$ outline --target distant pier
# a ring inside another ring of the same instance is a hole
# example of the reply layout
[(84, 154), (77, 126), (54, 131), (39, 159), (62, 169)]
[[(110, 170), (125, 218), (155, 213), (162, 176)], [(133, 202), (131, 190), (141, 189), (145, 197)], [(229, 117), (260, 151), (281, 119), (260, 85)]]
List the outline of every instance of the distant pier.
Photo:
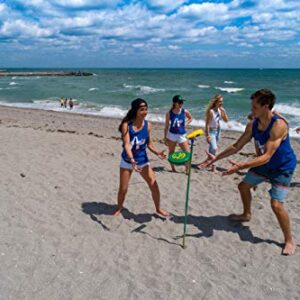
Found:
[(74, 71), (70, 72), (9, 72), (4, 70), (0, 70), (0, 77), (21, 77), (40, 76), (93, 76), (94, 74), (90, 72), (83, 72), (79, 71), (75, 72)]

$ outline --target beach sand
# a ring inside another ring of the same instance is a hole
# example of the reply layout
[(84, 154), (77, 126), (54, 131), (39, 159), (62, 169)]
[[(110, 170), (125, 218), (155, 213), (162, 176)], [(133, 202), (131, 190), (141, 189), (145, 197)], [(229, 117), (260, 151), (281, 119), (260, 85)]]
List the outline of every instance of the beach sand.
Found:
[[(183, 250), (180, 245), (182, 240), (186, 179), (184, 173), (171, 173), (168, 163), (150, 154), (151, 162), (156, 174), (161, 193), (162, 206), (173, 214), (172, 218), (164, 219), (154, 214), (154, 207), (149, 190), (138, 173), (133, 174), (126, 199), (123, 214), (118, 217), (110, 216), (115, 207), (119, 180), (119, 167), (121, 143), (117, 129), (119, 120), (56, 112), (0, 107), (0, 140), (1, 144), (0, 161), (1, 168), (0, 179), (0, 299), (262, 299), (300, 299), (300, 248), (293, 257), (282, 257), (282, 233), (270, 206), (268, 192), (269, 184), (261, 184), (253, 194), (253, 218), (250, 223), (240, 224), (228, 221), (227, 215), (241, 211), (241, 203), (237, 187), (245, 172), (225, 177), (194, 169), (192, 170), (188, 227), (187, 248)], [(290, 215), (295, 242), (300, 245), (300, 169), (298, 165), (286, 203)], [(195, 144), (194, 165), (204, 159), (205, 139), (201, 138)], [(240, 134), (233, 132), (222, 132), (221, 149), (233, 142)], [(166, 148), (160, 141), (163, 137), (162, 124), (154, 124), (154, 139), (158, 148)], [(255, 153), (252, 143), (232, 158), (241, 161)], [(296, 152), (300, 157), (300, 140), (292, 140)], [(225, 159), (217, 164), (219, 170), (229, 165)]]

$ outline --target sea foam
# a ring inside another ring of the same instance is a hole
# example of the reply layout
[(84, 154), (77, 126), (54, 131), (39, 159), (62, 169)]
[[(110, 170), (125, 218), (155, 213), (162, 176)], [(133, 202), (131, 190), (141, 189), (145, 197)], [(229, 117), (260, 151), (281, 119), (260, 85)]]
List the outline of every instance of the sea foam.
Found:
[[(281, 104), (276, 104), (275, 106), (275, 110), (281, 113), (286, 114), (292, 116), (299, 116), (300, 118), (300, 106), (293, 105)], [(300, 127), (300, 124), (299, 125)]]
[(141, 93), (146, 94), (154, 93), (159, 92), (165, 92), (165, 89), (160, 88), (156, 88), (148, 86), (138, 85), (133, 85), (123, 84), (123, 85), (125, 89), (134, 90), (140, 91)]
[(244, 88), (237, 88), (221, 87), (216, 87), (214, 88), (228, 93), (236, 93), (244, 90)]

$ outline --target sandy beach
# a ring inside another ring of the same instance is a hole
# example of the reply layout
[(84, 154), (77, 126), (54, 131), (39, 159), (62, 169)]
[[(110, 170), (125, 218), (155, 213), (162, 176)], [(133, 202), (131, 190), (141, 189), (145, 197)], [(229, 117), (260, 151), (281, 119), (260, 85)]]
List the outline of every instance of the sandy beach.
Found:
[[(293, 235), (298, 247), (294, 256), (286, 257), (281, 255), (283, 236), (269, 203), (268, 184), (262, 184), (253, 193), (253, 218), (250, 223), (240, 224), (228, 220), (228, 214), (240, 212), (242, 207), (237, 187), (245, 172), (226, 177), (193, 168), (191, 182), (187, 249), (181, 249), (183, 225), (186, 178), (185, 173), (171, 173), (169, 163), (149, 154), (160, 187), (162, 207), (171, 212), (173, 216), (167, 220), (154, 214), (154, 207), (149, 190), (139, 174), (133, 174), (122, 215), (118, 217), (111, 216), (115, 207), (119, 181), (119, 167), (121, 148), (120, 136), (117, 129), (120, 120), (57, 112), (0, 107), (0, 163), (1, 167), (0, 180), (0, 299), (212, 299), (300, 299), (300, 293), (300, 169), (298, 164), (286, 203), (290, 215)], [(200, 162), (205, 157), (206, 141), (202, 138), (196, 142), (193, 164)], [(222, 149), (234, 141), (240, 133), (223, 131), (220, 144)], [(162, 142), (163, 128), (161, 124), (154, 124), (154, 139), (158, 148), (167, 149)], [(232, 158), (238, 161), (245, 160), (254, 153), (253, 144), (249, 144), (238, 154)], [(292, 143), (299, 160), (300, 156), (300, 140), (293, 139)], [(229, 165), (225, 159), (217, 164), (219, 171)]]

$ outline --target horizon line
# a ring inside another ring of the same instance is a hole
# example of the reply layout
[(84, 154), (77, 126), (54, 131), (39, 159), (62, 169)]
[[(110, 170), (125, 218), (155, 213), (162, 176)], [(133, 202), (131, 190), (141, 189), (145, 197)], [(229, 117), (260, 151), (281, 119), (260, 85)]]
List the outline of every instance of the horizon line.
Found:
[(0, 65), (0, 72), (2, 72), (8, 69), (155, 69), (159, 70), (159, 69), (163, 70), (174, 69), (197, 70), (202, 69), (211, 69), (222, 70), (226, 69), (233, 70), (243, 69), (243, 70), (247, 69), (252, 70), (300, 70), (300, 67), (61, 67), (33, 67), (35, 66), (29, 67), (1, 67)]

